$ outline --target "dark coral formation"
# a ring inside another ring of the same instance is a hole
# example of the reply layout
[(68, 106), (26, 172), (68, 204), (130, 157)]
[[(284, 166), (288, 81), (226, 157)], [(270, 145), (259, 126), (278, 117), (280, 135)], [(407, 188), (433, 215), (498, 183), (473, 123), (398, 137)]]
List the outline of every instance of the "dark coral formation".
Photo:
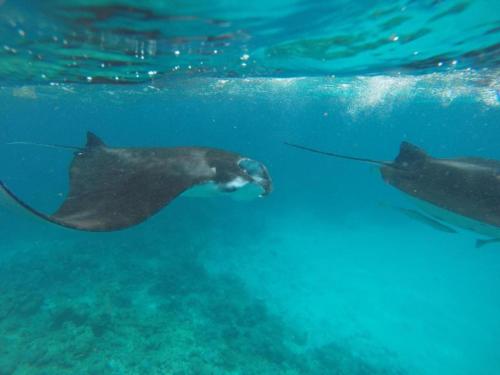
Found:
[(198, 259), (196, 244), (178, 246), (149, 243), (131, 238), (124, 242), (109, 241), (91, 242), (69, 240), (56, 243), (29, 243), (12, 259), (0, 262), (0, 374), (260, 374), (401, 374), (401, 369), (377, 368), (356, 356), (347, 348), (332, 344), (321, 348), (310, 348), (307, 344), (307, 334), (287, 325), (267, 309), (265, 304), (251, 296), (241, 281), (231, 276), (215, 276), (208, 273)]

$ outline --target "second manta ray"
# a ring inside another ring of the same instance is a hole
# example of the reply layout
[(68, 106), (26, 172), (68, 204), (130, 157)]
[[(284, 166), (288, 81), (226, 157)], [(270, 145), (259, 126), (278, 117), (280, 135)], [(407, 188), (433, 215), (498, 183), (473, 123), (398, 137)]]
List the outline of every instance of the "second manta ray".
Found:
[[(87, 145), (83, 148), (76, 148), (75, 155), (70, 167), (70, 185), (68, 195), (57, 211), (51, 215), (44, 214), (29, 206), (16, 196), (0, 180), (0, 196), (42, 218), (55, 224), (74, 229), (90, 231), (112, 231), (126, 228), (143, 222), (185, 191), (196, 186), (205, 186), (223, 192), (232, 192), (253, 186), (257, 188), (257, 194), (263, 196), (271, 192), (272, 186), (271, 179), (265, 166), (256, 161), (231, 152), (211, 148), (195, 147), (146, 148), (116, 148), (107, 146), (90, 131), (87, 135)], [(53, 146), (68, 148), (73, 147)]]
[(436, 158), (429, 155), (423, 150), (407, 142), (401, 142), (399, 155), (391, 162), (342, 155), (323, 151), (299, 145), (287, 143), (287, 145), (312, 152), (335, 157), (365, 162), (379, 165), (382, 178), (388, 183), (403, 192), (415, 198), (420, 209), (428, 215), (428, 221), (438, 223), (442, 221), (490, 237), (490, 239), (477, 241), (476, 248), (495, 241), (500, 243), (500, 161), (475, 157), (447, 158)]

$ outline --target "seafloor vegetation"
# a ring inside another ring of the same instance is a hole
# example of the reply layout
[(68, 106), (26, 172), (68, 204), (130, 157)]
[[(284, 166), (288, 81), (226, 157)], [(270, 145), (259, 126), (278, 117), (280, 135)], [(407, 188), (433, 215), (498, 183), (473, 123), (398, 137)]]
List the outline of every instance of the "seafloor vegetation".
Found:
[(56, 241), (11, 241), (4, 244), (0, 265), (0, 374), (73, 374), (259, 374), (371, 374), (402, 374), (403, 370), (393, 367), (381, 368), (369, 363), (344, 346), (334, 343), (318, 348), (309, 347), (307, 333), (285, 324), (281, 318), (272, 314), (263, 302), (253, 298), (241, 281), (233, 277), (208, 274), (199, 258), (203, 240), (180, 236), (176, 242), (170, 238), (168, 243), (131, 234), (127, 236), (60, 238)]

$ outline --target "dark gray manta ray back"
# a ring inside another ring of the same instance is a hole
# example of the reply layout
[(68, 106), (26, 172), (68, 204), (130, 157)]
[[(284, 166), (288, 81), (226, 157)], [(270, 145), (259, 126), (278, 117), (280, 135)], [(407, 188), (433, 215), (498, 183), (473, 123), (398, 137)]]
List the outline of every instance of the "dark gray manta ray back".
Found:
[(260, 186), (263, 196), (271, 191), (271, 179), (264, 165), (251, 159), (229, 152), (210, 148), (194, 147), (154, 148), (108, 148), (97, 136), (88, 132), (86, 147), (76, 151), (70, 167), (70, 186), (68, 195), (57, 211), (51, 215), (47, 215), (32, 208), (18, 198), (2, 183), (0, 187), (6, 195), (31, 212), (44, 219), (69, 228), (91, 231), (109, 231), (123, 229), (140, 223), (156, 213), (183, 192), (196, 185), (212, 183), (222, 191), (232, 191), (250, 183)]
[(297, 145), (289, 144), (291, 146), (326, 155), (378, 164), (383, 178), (386, 182), (403, 192), (417, 199), (421, 209), (433, 217), (476, 232), (496, 238), (500, 238), (500, 161), (474, 157), (452, 158), (434, 158), (421, 149), (407, 142), (402, 142), (399, 154), (393, 162), (380, 161), (369, 159), (358, 158), (321, 151)]
[(381, 173), (385, 181), (402, 191), (414, 197), (471, 219), (496, 227), (500, 227), (500, 161), (471, 157), (449, 159), (432, 157), (419, 148), (406, 142), (402, 142), (399, 155), (391, 166), (381, 166)]

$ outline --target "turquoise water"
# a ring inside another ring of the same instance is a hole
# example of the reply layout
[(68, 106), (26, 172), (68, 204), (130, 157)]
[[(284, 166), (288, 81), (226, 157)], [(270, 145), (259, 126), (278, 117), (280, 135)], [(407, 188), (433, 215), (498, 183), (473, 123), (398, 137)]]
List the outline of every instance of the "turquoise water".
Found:
[[(477, 234), (462, 231), (454, 234), (439, 232), (394, 210), (389, 206), (414, 207), (407, 197), (383, 182), (376, 167), (306, 153), (284, 146), (286, 140), (340, 153), (391, 161), (405, 139), (440, 157), (471, 155), (499, 159), (500, 113), (498, 62), (498, 4), (494, 1), (373, 3), (268, 1), (242, 5), (228, 0), (215, 3), (146, 1), (139, 7), (126, 2), (78, 1), (68, 8), (53, 0), (41, 6), (1, 0), (0, 127), (1, 180), (28, 203), (45, 212), (54, 212), (66, 194), (71, 151), (5, 144), (14, 140), (82, 146), (90, 129), (111, 146), (159, 146), (198, 145), (233, 150), (265, 163), (273, 177), (274, 192), (261, 200), (239, 201), (224, 197), (178, 199), (143, 224), (121, 232), (91, 233), (68, 230), (2, 209), (0, 219), (0, 374), (420, 374), (487, 375), (500, 373), (500, 249), (497, 243), (475, 250)], [(144, 39), (157, 46), (153, 55), (144, 43), (144, 60), (140, 47)], [(137, 57), (129, 50), (138, 44)]]

